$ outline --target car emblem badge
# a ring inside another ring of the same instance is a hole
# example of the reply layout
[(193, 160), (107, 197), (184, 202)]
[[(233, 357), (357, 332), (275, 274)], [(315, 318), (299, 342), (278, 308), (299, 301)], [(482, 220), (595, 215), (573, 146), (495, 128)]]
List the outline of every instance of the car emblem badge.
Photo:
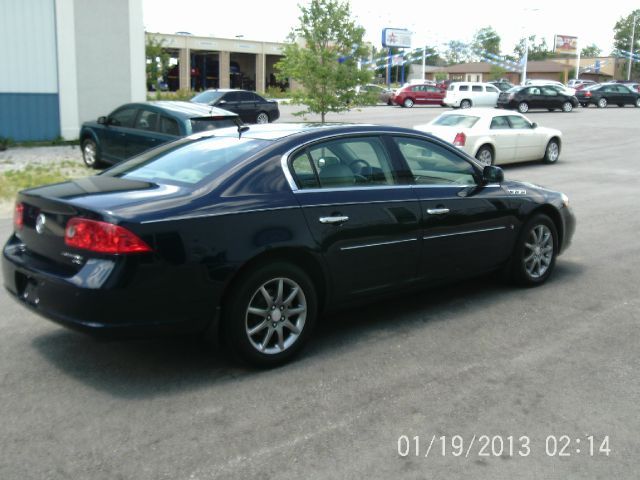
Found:
[(35, 229), (38, 234), (42, 234), (45, 228), (46, 218), (44, 214), (40, 213), (37, 217), (36, 220)]

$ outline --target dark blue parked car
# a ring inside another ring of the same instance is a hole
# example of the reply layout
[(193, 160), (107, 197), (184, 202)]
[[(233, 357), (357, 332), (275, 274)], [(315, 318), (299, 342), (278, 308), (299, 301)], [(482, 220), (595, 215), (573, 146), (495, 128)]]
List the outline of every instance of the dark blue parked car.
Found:
[(96, 168), (105, 164), (113, 164), (134, 156), (154, 147), (194, 133), (217, 128), (243, 125), (237, 114), (218, 108), (180, 101), (156, 101), (125, 104), (118, 108), (106, 117), (101, 117), (95, 122), (85, 122), (80, 131), (80, 140), (84, 162), (88, 167)]

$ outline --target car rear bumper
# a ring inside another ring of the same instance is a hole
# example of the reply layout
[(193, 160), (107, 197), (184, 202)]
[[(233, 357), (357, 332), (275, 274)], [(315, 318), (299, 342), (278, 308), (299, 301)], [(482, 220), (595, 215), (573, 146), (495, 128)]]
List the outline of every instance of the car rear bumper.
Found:
[[(5, 290), (18, 302), (32, 311), (48, 319), (72, 329), (95, 334), (150, 336), (167, 333), (191, 333), (205, 330), (215, 316), (216, 306), (208, 303), (183, 298), (183, 291), (173, 293), (168, 289), (164, 291), (154, 287), (159, 283), (150, 281), (143, 269), (133, 268), (108, 260), (88, 260), (74, 276), (64, 276), (35, 267), (30, 255), (13, 236), (3, 249), (2, 268)], [(167, 272), (167, 278), (171, 278), (171, 274)]]

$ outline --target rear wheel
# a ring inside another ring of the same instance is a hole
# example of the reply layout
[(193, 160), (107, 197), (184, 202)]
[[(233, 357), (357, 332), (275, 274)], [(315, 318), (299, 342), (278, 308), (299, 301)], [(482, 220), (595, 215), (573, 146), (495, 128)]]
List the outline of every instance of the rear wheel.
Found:
[(636, 99), (635, 103), (635, 107), (639, 107), (640, 109), (640, 98), (639, 98), (637, 99)]
[(259, 112), (256, 117), (256, 123), (259, 124), (264, 124), (269, 123), (269, 117), (267, 113), (265, 112)]
[(403, 103), (403, 106), (407, 108), (412, 108), (414, 104), (414, 101), (410, 98), (406, 98)]
[(550, 164), (552, 163), (556, 163), (559, 157), (560, 151), (559, 141), (553, 139), (549, 141), (545, 150), (545, 155), (543, 161)]
[(97, 145), (95, 141), (91, 139), (85, 139), (82, 143), (82, 152), (83, 160), (86, 166), (90, 168), (97, 168), (101, 166), (101, 164), (98, 153)]
[(608, 103), (606, 98), (602, 98), (598, 100), (597, 105), (600, 108), (604, 108), (606, 107)]
[(549, 217), (543, 214), (537, 214), (528, 221), (523, 228), (516, 245), (512, 259), (512, 278), (517, 284), (531, 287), (540, 285), (546, 281), (551, 274), (555, 265), (558, 247), (558, 238), (556, 226)]
[(475, 156), (479, 163), (484, 166), (488, 166), (493, 165), (494, 161), (494, 157), (492, 148), (487, 145), (483, 145), (478, 151)]
[(573, 109), (573, 105), (571, 102), (567, 101), (562, 104), (562, 108), (563, 112), (571, 112)]
[(460, 102), (460, 108), (462, 109), (466, 109), (471, 107), (472, 105), (470, 100), (465, 99)]
[(520, 102), (517, 108), (519, 113), (524, 113), (528, 112), (529, 108), (529, 106), (527, 102)]
[(223, 311), (223, 329), (229, 347), (240, 359), (255, 366), (265, 368), (274, 367), (290, 360), (303, 346), (308, 339), (315, 322), (317, 313), (317, 300), (314, 285), (306, 273), (294, 265), (284, 262), (273, 262), (257, 268), (246, 274), (238, 281), (225, 304)]

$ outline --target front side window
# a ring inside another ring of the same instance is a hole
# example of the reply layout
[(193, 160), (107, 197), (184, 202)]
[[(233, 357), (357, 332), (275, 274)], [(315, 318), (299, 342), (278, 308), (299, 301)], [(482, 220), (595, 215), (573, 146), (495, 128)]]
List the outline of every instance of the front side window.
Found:
[(542, 87), (541, 90), (543, 95), (548, 96), (558, 96), (558, 91), (554, 88), (546, 87)]
[(393, 174), (390, 160), (382, 143), (378, 137), (357, 137), (324, 142), (311, 146), (296, 154), (292, 157), (291, 166), (300, 188), (343, 188), (388, 185), (394, 185), (396, 181)]
[(523, 118), (519, 116), (511, 115), (512, 116), (508, 116), (509, 121), (511, 124), (512, 128), (517, 129), (531, 129), (532, 127), (531, 125), (528, 121)]
[(124, 108), (116, 111), (110, 115), (109, 120), (109, 124), (115, 126), (132, 128), (134, 124), (135, 119), (139, 109), (133, 108)]
[(475, 171), (470, 163), (441, 146), (424, 140), (405, 137), (394, 137), (395, 142), (408, 165), (413, 176), (414, 182), (419, 185), (442, 184), (472, 185), (476, 183), (474, 175)]
[(492, 93), (499, 93), (499, 91), (496, 87), (490, 86), (486, 86), (486, 91)]
[(459, 91), (467, 91), (469, 90), (469, 86), (467, 85), (462, 85), (459, 87)]

